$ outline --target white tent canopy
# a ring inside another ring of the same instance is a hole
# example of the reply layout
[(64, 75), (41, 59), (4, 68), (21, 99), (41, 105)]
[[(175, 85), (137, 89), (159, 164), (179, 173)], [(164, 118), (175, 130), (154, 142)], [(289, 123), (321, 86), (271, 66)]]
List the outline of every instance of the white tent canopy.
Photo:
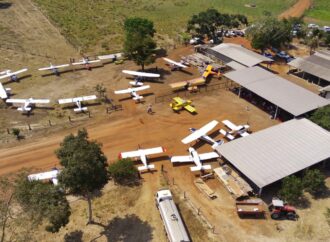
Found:
[(281, 179), (329, 158), (330, 158), (330, 133), (314, 123), (306, 119), (294, 119), (252, 134), (246, 137), (235, 140), (216, 147), (216, 151), (237, 168), (243, 174), (261, 189), (266, 186)]

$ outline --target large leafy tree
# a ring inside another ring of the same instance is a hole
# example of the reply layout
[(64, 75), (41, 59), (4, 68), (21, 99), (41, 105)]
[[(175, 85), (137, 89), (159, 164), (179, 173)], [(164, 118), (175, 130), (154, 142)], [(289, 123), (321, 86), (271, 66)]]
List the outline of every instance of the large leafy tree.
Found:
[(303, 180), (303, 185), (306, 191), (314, 195), (323, 191), (324, 191), (325, 187), (326, 187), (325, 182), (325, 178), (324, 174), (322, 174), (320, 170), (316, 169), (312, 169), (314, 170), (307, 170), (305, 173)]
[(140, 18), (134, 17), (136, 18), (129, 18), (125, 20), (124, 26), (125, 34), (124, 51), (127, 57), (133, 60), (136, 64), (141, 66), (142, 70), (144, 70), (145, 65), (148, 65), (154, 62), (154, 54), (156, 47), (156, 43), (153, 39), (154, 33), (156, 32), (152, 21), (146, 19)]
[(59, 176), (59, 183), (71, 194), (83, 197), (88, 203), (88, 224), (93, 222), (92, 215), (92, 202), (93, 194), (102, 189), (108, 180), (106, 167), (107, 165), (107, 159), (101, 149), (101, 145), (95, 141), (89, 141), (87, 130), (83, 129), (78, 131), (76, 136), (72, 134), (65, 137), (59, 148), (56, 152), (57, 157), (58, 157), (63, 168)]
[(299, 198), (301, 198), (303, 194), (303, 185), (301, 179), (293, 175), (283, 179), (282, 183), (282, 187), (279, 193), (282, 198), (289, 202), (291, 202), (293, 203), (299, 200)]
[(217, 31), (234, 27), (237, 27), (241, 25), (247, 25), (249, 20), (243, 15), (238, 15), (240, 14), (235, 15), (223, 14), (215, 9), (211, 8), (196, 15), (193, 15), (189, 21), (188, 20), (187, 31), (194, 32), (199, 35), (203, 36), (207, 35), (209, 39), (217, 40)]
[(47, 183), (43, 183), (39, 181), (29, 181), (26, 177), (22, 177), (16, 181), (15, 197), (20, 205), (26, 213), (30, 214), (33, 221), (43, 221), (45, 217), (49, 223), (46, 227), (46, 230), (50, 232), (57, 232), (61, 227), (66, 225), (69, 221), (69, 217), (71, 213), (69, 205), (64, 193), (60, 189), (59, 187), (55, 187), (53, 184)]
[(325, 129), (329, 131), (330, 131), (330, 105), (328, 105), (324, 107), (318, 109), (311, 115), (310, 120), (319, 125)]
[(248, 28), (247, 34), (251, 41), (251, 44), (253, 48), (262, 50), (263, 52), (266, 48), (273, 47), (278, 48), (282, 46), (291, 42), (292, 38), (292, 32), (291, 34), (292, 27), (292, 23), (287, 20), (278, 20), (269, 16), (268, 18), (254, 24)]

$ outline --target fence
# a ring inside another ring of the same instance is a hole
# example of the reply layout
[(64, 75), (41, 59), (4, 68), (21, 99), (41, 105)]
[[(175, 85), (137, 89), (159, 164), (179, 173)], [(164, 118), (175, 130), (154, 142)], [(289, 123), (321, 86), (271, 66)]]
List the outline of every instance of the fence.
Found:
[(171, 101), (172, 98), (175, 97), (179, 96), (180, 97), (189, 97), (204, 93), (206, 93), (221, 89), (227, 89), (232, 87), (233, 86), (233, 82), (227, 81), (223, 79), (221, 81), (207, 85), (201, 86), (198, 88), (196, 92), (192, 92), (187, 90), (183, 90), (169, 93), (161, 96), (155, 97), (155, 103), (159, 103)]

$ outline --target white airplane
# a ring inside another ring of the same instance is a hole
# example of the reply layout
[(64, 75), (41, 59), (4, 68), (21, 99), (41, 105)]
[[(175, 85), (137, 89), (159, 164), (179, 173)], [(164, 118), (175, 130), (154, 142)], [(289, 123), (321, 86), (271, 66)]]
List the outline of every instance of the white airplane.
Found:
[(50, 102), (50, 100), (48, 99), (36, 99), (31, 98), (27, 99), (8, 99), (7, 98), (6, 103), (16, 103), (21, 104), (21, 107), (18, 107), (17, 110), (23, 112), (27, 112), (31, 111), (31, 109), (30, 105), (33, 104), (45, 104)]
[(130, 88), (122, 90), (115, 91), (114, 93), (117, 94), (123, 94), (130, 93), (133, 99), (133, 100), (138, 101), (144, 98), (143, 97), (143, 96), (138, 95), (137, 92), (138, 91), (144, 90), (150, 88), (150, 86), (148, 85), (144, 86), (134, 88)]
[(248, 130), (250, 126), (248, 125), (240, 125), (238, 126), (232, 123), (231, 121), (227, 120), (223, 120), (222, 123), (230, 130), (229, 132), (222, 129), (221, 129), (218, 131), (230, 140), (233, 140), (237, 134), (243, 137), (247, 136), (250, 134), (246, 131)]
[(7, 88), (3, 87), (2, 83), (0, 81), (0, 98), (3, 99), (7, 99), (9, 94), (11, 93), (11, 88)]
[(10, 79), (10, 81), (16, 81), (18, 80), (18, 76), (17, 75), (21, 73), (25, 72), (29, 69), (25, 68), (20, 70), (19, 70), (15, 72), (10, 71), (12, 70), (7, 70), (0, 72), (0, 79), (3, 79), (9, 77)]
[(159, 78), (160, 76), (160, 74), (151, 73), (141, 72), (132, 71), (126, 70), (122, 70), (123, 73), (130, 75), (136, 76), (135, 81), (128, 82), (132, 85), (135, 86), (143, 86), (143, 84), (142, 80), (145, 78)]
[(214, 120), (213, 120), (199, 129), (192, 128), (188, 129), (193, 133), (183, 139), (182, 140), (181, 142), (185, 144), (187, 144), (195, 140), (200, 139), (210, 144), (211, 144), (213, 149), (217, 146), (223, 144), (224, 140), (216, 141), (206, 134), (214, 128), (218, 123), (218, 121)]
[(78, 107), (73, 110), (76, 112), (80, 112), (85, 111), (89, 108), (85, 107), (82, 107), (82, 106), (81, 102), (85, 101), (94, 100), (98, 98), (94, 95), (90, 95), (92, 96), (86, 96), (71, 98), (64, 99), (60, 99), (58, 100), (59, 104), (75, 103), (77, 106)]
[(153, 169), (156, 167), (153, 165), (148, 165), (147, 162), (147, 157), (145, 156), (149, 155), (162, 153), (166, 151), (163, 147), (155, 147), (157, 148), (143, 149), (139, 149), (135, 151), (125, 152), (120, 153), (119, 157), (120, 159), (125, 158), (135, 158), (139, 157), (141, 161), (143, 164), (143, 166), (138, 167), (138, 170), (141, 171), (146, 170)]
[(190, 167), (191, 171), (196, 171), (213, 169), (211, 167), (211, 165), (202, 165), (202, 161), (212, 159), (217, 158), (220, 156), (215, 152), (211, 152), (207, 153), (199, 154), (197, 152), (194, 148), (190, 147), (188, 148), (190, 155), (188, 156), (175, 156), (171, 157), (171, 162), (173, 163), (180, 162), (178, 163), (194, 162), (196, 166), (192, 167)]
[(96, 60), (89, 60), (88, 58), (84, 58), (78, 62), (74, 63), (71, 64), (74, 65), (85, 65), (86, 69), (91, 70), (91, 68), (90, 64), (100, 62), (102, 61), (100, 59)]
[(58, 65), (56, 66), (51, 63), (50, 62), (50, 66), (48, 67), (40, 68), (37, 70), (41, 71), (50, 70), (54, 73), (52, 74), (58, 75), (60, 74), (58, 69), (67, 67), (70, 65), (68, 64)]
[(177, 70), (179, 70), (183, 68), (187, 68), (187, 66), (182, 64), (183, 63), (173, 61), (173, 60), (167, 58), (163, 58), (164, 60), (170, 64), (171, 68), (172, 71)]
[(57, 175), (61, 172), (57, 169), (55, 169), (50, 171), (34, 174), (28, 175), (28, 179), (29, 181), (38, 180), (51, 180), (54, 185), (58, 185), (58, 182)]

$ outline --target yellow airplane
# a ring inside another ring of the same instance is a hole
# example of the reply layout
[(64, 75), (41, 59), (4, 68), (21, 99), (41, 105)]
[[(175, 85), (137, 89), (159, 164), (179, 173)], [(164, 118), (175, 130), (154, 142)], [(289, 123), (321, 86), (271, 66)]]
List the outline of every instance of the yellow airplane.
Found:
[(183, 109), (183, 108), (187, 110), (187, 111), (191, 113), (195, 113), (197, 112), (195, 108), (191, 105), (192, 101), (190, 100), (185, 100), (179, 97), (174, 97), (172, 102), (170, 103), (170, 107), (175, 111), (177, 112)]

